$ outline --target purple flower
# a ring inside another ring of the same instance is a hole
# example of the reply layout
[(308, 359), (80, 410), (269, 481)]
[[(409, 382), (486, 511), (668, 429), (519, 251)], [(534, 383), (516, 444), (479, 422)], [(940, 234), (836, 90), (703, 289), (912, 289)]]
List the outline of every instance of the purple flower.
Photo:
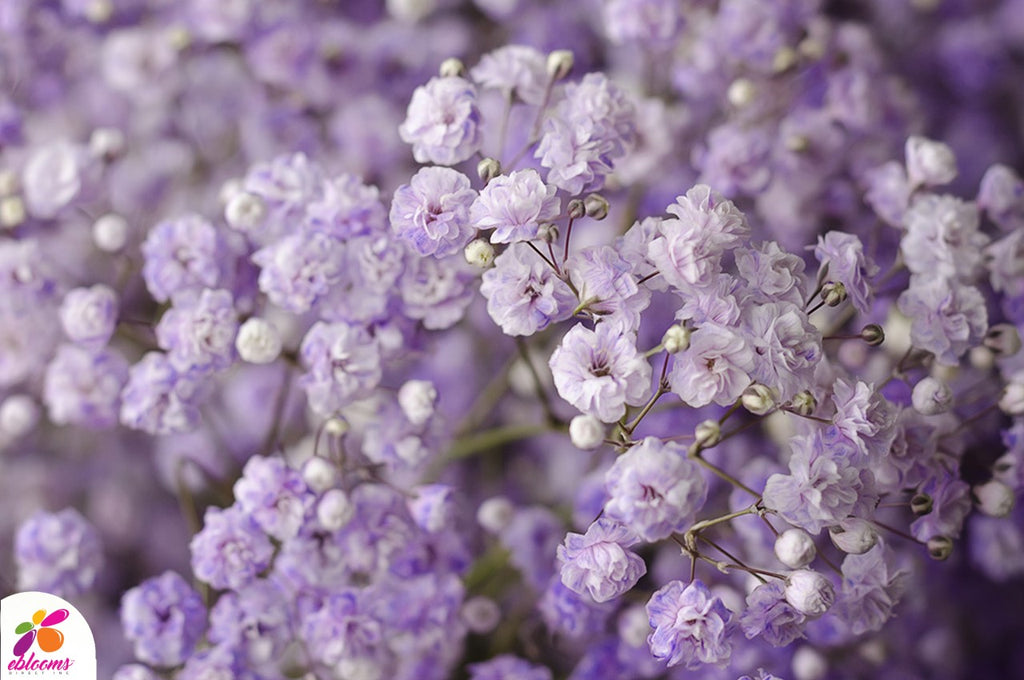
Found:
[(199, 294), (189, 291), (175, 297), (173, 306), (165, 312), (155, 330), (158, 343), (162, 349), (167, 350), (170, 361), (177, 370), (184, 372), (193, 370), (199, 372), (224, 369), (230, 366), (235, 357), (234, 340), (238, 328), (237, 315), (230, 291), (205, 289)]
[(329, 292), (330, 286), (341, 279), (344, 260), (344, 250), (341, 242), (323, 233), (314, 231), (310, 233), (294, 233), (254, 253), (251, 260), (262, 268), (259, 277), (259, 288), (276, 304), (291, 312), (300, 313), (308, 311), (315, 303)]
[(270, 563), (274, 549), (269, 539), (252, 519), (238, 506), (232, 506), (226, 509), (211, 507), (206, 510), (203, 529), (193, 536), (190, 545), (192, 570), (197, 578), (217, 589), (238, 589), (253, 581)]
[(995, 164), (987, 169), (981, 181), (977, 198), (977, 205), (1002, 229), (1008, 231), (1016, 230), (1024, 225), (1024, 183), (1013, 169), (1001, 164)]
[(490, 243), (507, 243), (532, 240), (537, 237), (539, 226), (542, 222), (555, 219), (560, 213), (560, 202), (554, 186), (546, 185), (534, 169), (526, 169), (495, 177), (483, 188), (471, 207), (470, 216), (473, 226), (480, 231), (495, 229), (490, 238)]
[(104, 350), (94, 353), (75, 345), (62, 345), (44, 373), (43, 398), (50, 420), (59, 425), (70, 424), (100, 429), (110, 428), (118, 423), (121, 391), (128, 378), (128, 364), (120, 354)]
[(302, 342), (299, 354), (307, 372), (300, 378), (299, 384), (306, 392), (310, 407), (319, 414), (326, 417), (351, 402), (369, 395), (380, 381), (382, 374), (380, 351), (377, 344), (363, 327), (342, 323), (331, 323), (317, 322), (308, 331)]
[(69, 339), (90, 349), (98, 349), (106, 345), (113, 333), (117, 323), (118, 309), (118, 301), (116, 293), (106, 285), (98, 284), (88, 288), (77, 288), (70, 291), (65, 295), (59, 311), (62, 328)]
[(557, 276), (551, 266), (544, 262), (524, 244), (514, 243), (494, 260), (494, 267), (483, 273), (480, 291), (487, 299), (487, 311), (492, 319), (507, 336), (528, 336), (546, 328), (550, 323), (568, 318), (577, 304), (577, 299), (567, 284)]
[(856, 445), (861, 454), (869, 458), (873, 463), (888, 456), (895, 438), (898, 409), (875, 391), (874, 387), (861, 381), (849, 382), (840, 378), (833, 385), (833, 402), (836, 408), (833, 423), (840, 434), (851, 442)]
[(557, 556), (561, 563), (561, 582), (577, 594), (588, 594), (597, 602), (606, 602), (630, 590), (646, 572), (646, 566), (640, 557), (627, 549), (636, 539), (635, 534), (626, 526), (617, 522), (602, 518), (592, 524), (585, 535), (568, 533), (563, 544), (558, 547)]
[(806, 313), (795, 304), (787, 302), (752, 305), (748, 316), (750, 345), (753, 350), (754, 365), (751, 374), (756, 381), (776, 389), (782, 401), (787, 401), (798, 392), (811, 386), (814, 380), (814, 373), (823, 355), (820, 332), (809, 323)]
[(320, 196), (308, 204), (306, 210), (306, 223), (312, 231), (320, 232), (337, 239), (346, 239), (371, 233), (382, 233), (386, 226), (386, 214), (376, 187), (366, 185), (356, 176), (349, 174), (341, 174), (333, 179), (322, 183)]
[(608, 37), (613, 43), (620, 44), (635, 43), (646, 48), (669, 44), (674, 40), (683, 21), (680, 5), (673, 0), (610, 0), (603, 5), (603, 24)]
[(919, 492), (927, 494), (932, 498), (933, 504), (931, 512), (916, 519), (910, 526), (910, 533), (921, 542), (925, 542), (934, 537), (943, 536), (952, 539), (959, 536), (964, 522), (972, 507), (969, 485), (958, 477), (955, 472), (944, 471), (932, 476), (919, 487)]
[(847, 555), (843, 561), (841, 590), (836, 605), (837, 614), (849, 627), (856, 636), (871, 631), (878, 631), (893, 616), (893, 610), (903, 591), (906, 572), (895, 569), (888, 563), (889, 554), (884, 545), (879, 544), (861, 555)]
[(648, 437), (619, 457), (605, 475), (605, 485), (608, 495), (604, 508), (604, 516), (623, 523), (644, 540), (652, 542), (666, 538), (674, 532), (683, 530), (693, 523), (696, 514), (705, 503), (707, 486), (697, 464), (687, 459), (685, 449), (675, 443), (663, 443), (655, 437)]
[(862, 243), (856, 235), (835, 231), (831, 231), (819, 238), (813, 254), (823, 266), (828, 266), (826, 280), (843, 284), (854, 308), (862, 313), (867, 313), (871, 303), (872, 291), (867, 279), (878, 273), (878, 267), (868, 260), (864, 252)]
[(958, 365), (959, 359), (969, 349), (980, 344), (988, 327), (987, 312), (984, 299), (978, 289), (938, 275), (921, 274), (912, 276), (909, 288), (902, 293), (897, 301), (898, 310), (911, 319), (911, 341), (915, 347), (932, 352), (940, 364), (952, 366)]
[(735, 252), (736, 268), (749, 285), (750, 291), (757, 302), (783, 301), (803, 305), (802, 289), (805, 262), (795, 255), (783, 251), (776, 242), (770, 241), (751, 248), (738, 248)]
[(251, 167), (243, 182), (243, 191), (257, 198), (266, 214), (264, 220), (254, 227), (246, 230), (259, 244), (264, 245), (294, 230), (294, 224), (302, 219), (308, 205), (320, 197), (320, 193), (326, 185), (319, 167), (301, 153), (280, 156), (268, 163), (257, 163)]
[(410, 258), (398, 284), (405, 316), (420, 321), (425, 328), (432, 330), (442, 330), (450, 327), (460, 320), (474, 297), (471, 283), (475, 278), (462, 256), (452, 256), (441, 260), (433, 258)]
[(369, 594), (353, 589), (342, 589), (331, 594), (314, 610), (302, 616), (300, 625), (302, 638), (311, 657), (322, 664), (337, 668), (358, 668), (357, 663), (374, 662), (378, 668), (382, 667), (383, 658), (386, 653), (384, 625), (368, 611)]
[(475, 231), (469, 222), (470, 207), (478, 196), (471, 187), (469, 179), (461, 173), (446, 167), (423, 167), (413, 176), (409, 184), (403, 184), (395, 192), (390, 211), (391, 229), (402, 239), (411, 245), (420, 255), (442, 257), (459, 252), (474, 235)]
[(904, 215), (903, 224), (905, 231), (900, 247), (907, 269), (913, 274), (958, 278), (968, 281), (975, 276), (981, 265), (983, 247), (989, 243), (989, 237), (979, 230), (979, 216), (977, 206), (948, 195), (925, 194), (916, 198)]
[(180, 665), (190, 656), (203, 635), (206, 625), (206, 611), (201, 598), (177, 572), (168, 571), (159, 576), (148, 579), (125, 593), (121, 600), (120, 615), (125, 637), (133, 644), (135, 656), (141, 661), (155, 666), (168, 668)]
[(641, 314), (650, 303), (651, 295), (649, 290), (638, 285), (631, 265), (611, 246), (592, 246), (579, 251), (566, 264), (571, 279), (579, 293), (579, 299), (587, 304), (589, 310), (601, 316), (601, 322), (617, 324), (627, 330), (634, 331), (639, 327)]
[(470, 72), (471, 77), (481, 88), (500, 90), (527, 103), (539, 106), (542, 102), (547, 81), (545, 56), (533, 47), (518, 45), (506, 45), (483, 55)]
[(732, 646), (729, 639), (735, 627), (732, 614), (725, 606), (721, 599), (712, 596), (707, 587), (698, 579), (685, 586), (681, 581), (673, 581), (655, 592), (647, 603), (646, 608), (653, 631), (648, 638), (648, 644), (654, 657), (666, 661), (669, 667), (684, 664), (687, 669), (694, 670), (706, 662), (725, 667), (732, 653)]
[(470, 82), (458, 77), (433, 77), (426, 85), (416, 88), (409, 104), (406, 118), (399, 128), (399, 133), (403, 141), (412, 145), (415, 160), (420, 163), (434, 163), (440, 165), (453, 165), (469, 158), (480, 146), (480, 115), (475, 88)]
[(197, 376), (177, 371), (166, 354), (158, 352), (149, 352), (136, 364), (130, 368), (128, 380), (121, 394), (120, 420), (123, 425), (153, 434), (167, 434), (187, 432), (195, 428), (199, 421), (199, 412), (196, 404), (199, 386)]
[(177, 293), (187, 290), (198, 290), (204, 288), (216, 288), (225, 282), (226, 268), (229, 262), (227, 247), (214, 226), (203, 217), (196, 215), (187, 215), (176, 219), (162, 222), (152, 229), (140, 248), (145, 259), (142, 273), (149, 291), (158, 302), (165, 302)]
[(63, 141), (56, 141), (47, 145), (36, 148), (26, 162), (22, 175), (22, 182), (26, 206), (31, 215), (44, 219), (53, 218), (76, 198), (83, 187), (82, 166), (88, 157), (84, 150)]
[(751, 374), (755, 368), (754, 353), (744, 338), (729, 328), (712, 323), (705, 323), (692, 334), (689, 348), (675, 355), (675, 360), (668, 377), (672, 390), (691, 406), (700, 407), (713, 402), (723, 406), (731, 405), (752, 381)]
[(773, 136), (765, 127), (754, 126), (748, 127), (741, 124), (729, 122), (716, 127), (708, 134), (706, 147), (695, 153), (695, 164), (701, 171), (699, 181), (711, 186), (729, 197), (758, 194), (767, 188), (772, 178), (771, 156)]
[(545, 667), (534, 665), (525, 660), (508, 654), (495, 657), (487, 662), (471, 664), (467, 667), (470, 673), (469, 680), (551, 680), (552, 676), (551, 671)]
[(569, 330), (549, 361), (556, 389), (561, 397), (584, 413), (591, 413), (607, 423), (615, 422), (625, 414), (626, 405), (641, 405), (650, 393), (651, 367), (643, 356), (637, 352), (634, 338), (613, 324), (599, 323), (593, 331), (580, 324)]
[(557, 575), (552, 578), (537, 604), (537, 608), (549, 630), (553, 632), (563, 633), (571, 638), (582, 639), (602, 633), (614, 608), (614, 603), (597, 603), (586, 594), (580, 594), (565, 586)]
[(37, 512), (19, 527), (14, 539), (14, 557), (17, 570), (17, 588), (22, 591), (44, 591), (66, 598), (73, 598), (90, 590), (105, 562), (98, 532), (76, 509), (67, 508), (55, 513)]
[(241, 478), (234, 484), (234, 496), (238, 507), (254, 521), (268, 535), (282, 541), (297, 535), (312, 507), (314, 499), (297, 471), (290, 468), (280, 458), (253, 456), (245, 465)]
[(509, 523), (501, 530), (500, 537), (502, 544), (509, 549), (511, 562), (522, 574), (525, 580), (537, 591), (543, 590), (554, 573), (554, 563), (557, 550), (565, 531), (561, 521), (549, 510), (541, 506), (534, 506), (517, 510)]
[(895, 227), (901, 227), (907, 209), (910, 201), (910, 186), (903, 165), (895, 161), (891, 161), (865, 172), (863, 180), (866, 185), (865, 199), (879, 217), (888, 224)]
[(283, 589), (273, 581), (258, 579), (239, 590), (223, 593), (217, 600), (210, 613), (209, 640), (215, 644), (226, 644), (241, 648), (250, 664), (256, 667), (272, 665), (294, 639), (292, 607)]
[(741, 616), (740, 623), (747, 639), (760, 638), (777, 647), (783, 647), (802, 637), (806, 617), (785, 600), (785, 583), (780, 580), (773, 580), (756, 587), (746, 598), (746, 609)]

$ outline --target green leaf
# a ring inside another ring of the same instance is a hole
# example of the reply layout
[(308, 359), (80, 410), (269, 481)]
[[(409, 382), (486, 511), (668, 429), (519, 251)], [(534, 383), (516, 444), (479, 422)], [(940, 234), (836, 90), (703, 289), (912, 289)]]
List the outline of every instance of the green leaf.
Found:
[(30, 622), (26, 621), (18, 625), (14, 632), (19, 635), (27, 632), (35, 626)]

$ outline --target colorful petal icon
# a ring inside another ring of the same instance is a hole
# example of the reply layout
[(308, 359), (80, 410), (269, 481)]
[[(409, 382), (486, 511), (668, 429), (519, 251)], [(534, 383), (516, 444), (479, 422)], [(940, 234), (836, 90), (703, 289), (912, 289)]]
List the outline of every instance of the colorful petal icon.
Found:
[(36, 637), (36, 630), (29, 630), (15, 645), (13, 651), (14, 656), (19, 657), (23, 655), (28, 651)]
[(40, 625), (44, 627), (56, 625), (66, 620), (69, 616), (69, 611), (66, 609), (58, 609), (42, 620)]
[(38, 610), (33, 614), (32, 618), (32, 622), (37, 625), (40, 624), (46, 615), (46, 610)]
[(64, 635), (60, 630), (53, 628), (41, 628), (38, 632), (37, 641), (40, 649), (46, 652), (54, 652), (60, 649), (64, 643)]
[(29, 631), (35, 626), (30, 622), (23, 622), (17, 626), (14, 633), (20, 635)]

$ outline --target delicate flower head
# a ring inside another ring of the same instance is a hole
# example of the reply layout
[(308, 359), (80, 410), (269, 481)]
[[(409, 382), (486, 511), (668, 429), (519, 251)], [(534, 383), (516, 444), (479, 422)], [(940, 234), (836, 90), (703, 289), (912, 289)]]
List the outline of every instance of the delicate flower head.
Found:
[(65, 295), (59, 311), (62, 328), (69, 339), (86, 347), (96, 349), (103, 347), (113, 334), (117, 322), (118, 310), (118, 301), (116, 293), (109, 286), (98, 284), (88, 288), (77, 288), (70, 291)]
[(752, 380), (751, 373), (754, 369), (754, 353), (745, 339), (729, 328), (712, 323), (706, 323), (692, 333), (689, 348), (677, 354), (668, 377), (673, 392), (680, 396), (689, 406), (700, 407), (713, 402), (725, 406), (736, 401)]
[(482, 88), (499, 90), (510, 93), (529, 104), (540, 105), (543, 100), (545, 87), (547, 79), (545, 57), (536, 48), (520, 45), (507, 45), (494, 50), (482, 56), (477, 64), (470, 71), (471, 77)]
[(576, 593), (587, 594), (597, 602), (606, 602), (630, 590), (647, 570), (642, 558), (627, 550), (635, 539), (634, 534), (626, 525), (602, 518), (592, 524), (585, 535), (569, 533), (556, 554), (561, 562), (561, 582)]
[(341, 323), (331, 323), (318, 322), (310, 328), (302, 342), (299, 352), (303, 364), (308, 370), (300, 379), (299, 384), (306, 392), (312, 409), (321, 415), (329, 416), (343, 406), (357, 399), (366, 397), (379, 382), (382, 375), (380, 351), (377, 344), (362, 327)]
[(666, 661), (669, 667), (684, 664), (687, 669), (694, 670), (707, 663), (725, 666), (732, 655), (732, 645), (729, 639), (735, 629), (732, 612), (727, 609), (721, 599), (712, 596), (708, 588), (699, 580), (694, 580), (688, 586), (679, 581), (671, 582), (654, 593), (647, 604), (646, 608), (653, 631), (648, 638), (648, 643), (655, 658)]
[(66, 598), (73, 598), (86, 592), (92, 587), (103, 565), (104, 559), (99, 535), (95, 528), (74, 508), (67, 508), (55, 513), (37, 512), (19, 527), (14, 539), (14, 555), (17, 572), (17, 588), (22, 591), (44, 591)]
[(249, 516), (238, 505), (226, 509), (211, 507), (205, 512), (203, 529), (193, 536), (190, 545), (192, 570), (197, 578), (217, 589), (237, 589), (249, 583), (269, 565), (275, 549), (267, 536)]
[(415, 160), (420, 163), (433, 163), (441, 165), (453, 165), (466, 159), (476, 152), (480, 145), (479, 112), (475, 87), (461, 77), (433, 77), (426, 85), (416, 88), (411, 99), (405, 120), (398, 129), (403, 141), (412, 145)]
[(923, 194), (915, 199), (903, 217), (905, 233), (899, 245), (907, 268), (913, 274), (957, 278), (967, 281), (973, 280), (981, 265), (983, 248), (989, 243), (989, 237), (979, 230), (980, 222), (977, 206), (948, 195)]
[(120, 422), (125, 426), (155, 434), (166, 434), (186, 432), (195, 428), (199, 420), (197, 404), (199, 381), (197, 374), (178, 372), (167, 355), (159, 352), (149, 352), (136, 364), (131, 367), (127, 382), (121, 394)]
[(487, 312), (505, 334), (513, 336), (527, 336), (544, 329), (553, 322), (568, 318), (577, 304), (577, 298), (565, 282), (525, 244), (514, 243), (494, 260), (494, 267), (484, 272), (480, 289), (487, 301)]
[(140, 248), (145, 259), (142, 273), (149, 291), (157, 301), (163, 302), (182, 291), (217, 287), (225, 282), (228, 250), (222, 238), (213, 225), (204, 218), (197, 215), (187, 215), (180, 218), (159, 223), (152, 229)]
[(233, 297), (229, 291), (205, 289), (199, 295), (188, 292), (175, 298), (173, 306), (164, 314), (156, 328), (157, 340), (161, 348), (167, 350), (169, 359), (176, 369), (183, 372), (227, 369), (235, 358), (234, 342), (238, 326)]
[(651, 294), (647, 288), (638, 285), (631, 265), (610, 246), (592, 246), (579, 251), (566, 264), (571, 280), (579, 293), (579, 299), (588, 302), (587, 308), (600, 315), (603, 323), (616, 323), (629, 330), (635, 330), (639, 327), (641, 314), (650, 303)]
[(856, 235), (831, 230), (819, 239), (814, 249), (814, 255), (823, 266), (828, 266), (826, 280), (843, 284), (855, 309), (862, 313), (867, 313), (872, 297), (872, 290), (867, 280), (877, 274), (879, 268), (867, 258), (860, 240)]
[(151, 665), (168, 668), (180, 665), (190, 656), (203, 635), (206, 625), (206, 609), (199, 594), (176, 572), (168, 571), (157, 577), (150, 578), (126, 592), (121, 599), (120, 616), (125, 636), (133, 645), (136, 658)]
[(902, 313), (911, 319), (911, 340), (915, 347), (932, 352), (940, 364), (956, 366), (961, 356), (974, 346), (980, 344), (988, 327), (987, 312), (984, 299), (978, 289), (941, 276), (922, 274), (912, 276), (909, 288), (902, 293), (897, 301), (897, 306)]
[(241, 478), (234, 484), (234, 497), (239, 508), (252, 518), (259, 527), (270, 536), (283, 541), (297, 535), (312, 507), (314, 497), (309, 492), (298, 471), (289, 468), (281, 458), (254, 456), (245, 465)]
[(114, 427), (118, 422), (121, 391), (128, 377), (128, 365), (126, 360), (116, 352), (104, 350), (94, 353), (76, 345), (62, 345), (57, 351), (45, 373), (43, 387), (43, 401), (46, 405), (49, 418), (56, 424), (71, 424), (100, 429)]
[(466, 175), (445, 167), (423, 167), (413, 176), (409, 184), (400, 186), (395, 192), (390, 211), (390, 222), (392, 230), (420, 254), (442, 257), (458, 252), (473, 238), (475, 231), (469, 222), (470, 208), (477, 196)]
[(555, 187), (544, 183), (534, 169), (525, 169), (498, 176), (487, 184), (473, 203), (470, 214), (472, 225), (479, 230), (495, 229), (490, 238), (491, 243), (508, 243), (531, 240), (537, 237), (539, 227), (542, 222), (556, 218), (560, 210), (560, 201), (555, 195)]

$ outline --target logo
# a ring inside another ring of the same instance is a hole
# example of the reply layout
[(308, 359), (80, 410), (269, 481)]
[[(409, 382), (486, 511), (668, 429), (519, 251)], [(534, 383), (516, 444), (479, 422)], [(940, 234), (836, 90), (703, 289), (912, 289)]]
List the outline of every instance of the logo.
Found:
[(43, 680), (58, 678), (65, 680), (96, 680), (95, 642), (87, 622), (73, 605), (52, 594), (31, 592), (12, 595), (0, 601), (0, 680), (30, 679)]

